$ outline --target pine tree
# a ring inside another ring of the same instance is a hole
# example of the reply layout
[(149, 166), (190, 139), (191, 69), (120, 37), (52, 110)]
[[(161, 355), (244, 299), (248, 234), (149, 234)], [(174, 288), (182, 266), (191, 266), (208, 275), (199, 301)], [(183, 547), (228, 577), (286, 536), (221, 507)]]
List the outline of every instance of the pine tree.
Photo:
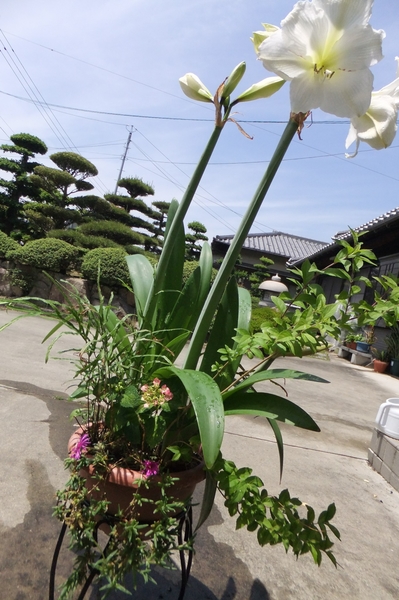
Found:
[(12, 175), (10, 179), (0, 178), (0, 230), (18, 240), (26, 240), (31, 236), (30, 225), (24, 212), (25, 204), (27, 198), (35, 199), (39, 196), (39, 192), (30, 179), (30, 176), (39, 163), (31, 160), (37, 154), (44, 155), (47, 151), (47, 146), (40, 138), (27, 133), (21, 133), (10, 136), (11, 144), (4, 144), (0, 147), (4, 152), (19, 155), (20, 159), (0, 157), (0, 169)]
[(190, 223), (189, 222), (188, 227), (193, 233), (189, 233), (185, 235), (186, 243), (186, 260), (198, 260), (201, 250), (201, 245), (198, 243), (201, 241), (207, 241), (208, 237), (204, 235), (207, 231), (206, 227), (201, 223), (197, 221), (194, 221)]

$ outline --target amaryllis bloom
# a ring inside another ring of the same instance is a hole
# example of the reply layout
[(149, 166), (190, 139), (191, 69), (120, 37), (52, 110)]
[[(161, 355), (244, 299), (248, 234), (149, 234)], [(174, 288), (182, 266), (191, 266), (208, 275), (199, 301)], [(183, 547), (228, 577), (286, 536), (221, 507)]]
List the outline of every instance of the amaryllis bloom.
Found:
[(397, 118), (399, 106), (399, 57), (396, 57), (397, 64), (396, 79), (392, 82), (378, 91), (372, 93), (371, 102), (369, 107), (366, 113), (360, 117), (355, 117), (351, 119), (351, 123), (348, 135), (346, 141), (346, 149), (356, 142), (355, 152), (352, 154), (346, 154), (346, 158), (353, 158), (357, 154), (360, 142), (365, 142), (373, 148), (378, 150), (389, 147), (395, 138), (397, 127)]
[(382, 30), (374, 30), (369, 24), (373, 0), (309, 0), (296, 3), (291, 13), (281, 22), (281, 29), (276, 29), (258, 46), (258, 55), (266, 69), (291, 82), (290, 89), (291, 107), (292, 113), (306, 113), (316, 107), (340, 117), (354, 117), (363, 115), (370, 105), (373, 82), (373, 76), (369, 68), (382, 59), (381, 43), (385, 35)]
[(76, 460), (80, 459), (83, 451), (87, 449), (91, 442), (89, 435), (85, 432), (80, 438), (73, 448), (70, 453), (70, 457)]
[(149, 477), (158, 475), (159, 471), (159, 463), (155, 461), (149, 460), (144, 460), (143, 463), (143, 468), (142, 472), (144, 477)]

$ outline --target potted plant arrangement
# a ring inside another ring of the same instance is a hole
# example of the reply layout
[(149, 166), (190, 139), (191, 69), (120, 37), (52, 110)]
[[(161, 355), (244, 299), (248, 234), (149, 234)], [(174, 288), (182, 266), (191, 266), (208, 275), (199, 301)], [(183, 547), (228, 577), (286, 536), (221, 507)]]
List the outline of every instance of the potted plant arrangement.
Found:
[(368, 353), (374, 340), (374, 329), (373, 327), (369, 327), (365, 329), (364, 333), (360, 335), (360, 340), (356, 340), (356, 350), (360, 352)]
[[(346, 320), (335, 318), (336, 304), (328, 305), (320, 287), (313, 283), (319, 270), (306, 260), (300, 269), (293, 269), (299, 285), (293, 298), (288, 292), (273, 300), (276, 307), (273, 318), (262, 325), (260, 332), (250, 333), (251, 299), (248, 291), (238, 286), (232, 273), (243, 244), (286, 151), (296, 133), (300, 134), (312, 108), (325, 106), (319, 91), (297, 94), (292, 86), (290, 119), (212, 285), (212, 255), (209, 245), (204, 242), (198, 266), (183, 286), (182, 275), (185, 250), (183, 221), (217, 142), (235, 104), (269, 96), (279, 90), (286, 80), (279, 76), (266, 78), (232, 100), (231, 96), (245, 73), (245, 63), (240, 63), (212, 95), (195, 74), (186, 74), (179, 82), (189, 98), (215, 104), (215, 128), (180, 203), (171, 202), (163, 247), (156, 269), (143, 253), (127, 256), (136, 312), (120, 319), (101, 295), (96, 307), (62, 283), (63, 304), (48, 300), (37, 307), (37, 299), (4, 301), (3, 305), (25, 307), (28, 314), (38, 314), (49, 308), (58, 321), (46, 337), (51, 349), (59, 335), (74, 334), (76, 388), (70, 396), (77, 403), (72, 415), (78, 426), (70, 441), (66, 463), (71, 472), (70, 480), (59, 493), (55, 514), (69, 530), (76, 556), (73, 572), (62, 587), (60, 598), (65, 599), (80, 585), (86, 586), (95, 573), (102, 578), (101, 596), (105, 597), (113, 588), (129, 593), (124, 584), (125, 575), (132, 572), (149, 580), (152, 564), (170, 566), (173, 551), (192, 548), (193, 535), (179, 536), (180, 521), (188, 514), (192, 494), (197, 482), (206, 479), (197, 528), (207, 520), (217, 491), (222, 493), (230, 515), (237, 518), (237, 526), (255, 532), (260, 545), (281, 543), (298, 557), (308, 552), (319, 565), (324, 554), (336, 565), (330, 535), (340, 536), (331, 521), (336, 511), (333, 503), (319, 514), (285, 490), (275, 497), (268, 494), (261, 480), (248, 468), (239, 468), (221, 454), (225, 419), (232, 415), (256, 415), (267, 419), (276, 437), (282, 470), (283, 445), (278, 420), (314, 431), (320, 430), (310, 415), (284, 395), (258, 389), (261, 384), (294, 378), (312, 381), (325, 381), (304, 372), (271, 367), (275, 359), (288, 354), (300, 357), (328, 347), (327, 336), (338, 338)], [(345, 99), (352, 91), (351, 70), (347, 73), (347, 94), (341, 86), (326, 110), (348, 118), (364, 113), (370, 103), (371, 87), (368, 67), (376, 61), (377, 49), (361, 44), (361, 71), (353, 71), (366, 77), (368, 84), (349, 105)], [(362, 266), (372, 255), (354, 239), (354, 247), (345, 242), (334, 264), (325, 273), (347, 280), (352, 261)], [(359, 52), (357, 39), (373, 36), (377, 46), (383, 37), (368, 26), (369, 10), (364, 7), (364, 16), (358, 9), (359, 32), (352, 40), (350, 27), (345, 52)], [(254, 34), (254, 44), (266, 67), (272, 70), (273, 60), (266, 56), (280, 34), (267, 31)], [(307, 15), (308, 2), (298, 3), (294, 18), (303, 18), (310, 35), (312, 18)], [(335, 86), (333, 55), (330, 71), (324, 70), (322, 85)], [(105, 551), (96, 540), (99, 527), (107, 533), (108, 541)], [(323, 69), (311, 63), (309, 87)], [(320, 9), (326, 22), (335, 30), (331, 14)], [(242, 366), (243, 356), (251, 359), (249, 368)], [(302, 310), (289, 311), (293, 303)], [(279, 75), (285, 70), (276, 67)]]
[(390, 358), (389, 354), (387, 350), (380, 350), (376, 348), (372, 348), (373, 360), (373, 367), (375, 372), (385, 373), (390, 363)]
[(345, 337), (345, 346), (349, 348), (350, 349), (356, 350), (356, 346), (358, 341), (362, 341), (363, 337), (362, 334), (347, 333)]

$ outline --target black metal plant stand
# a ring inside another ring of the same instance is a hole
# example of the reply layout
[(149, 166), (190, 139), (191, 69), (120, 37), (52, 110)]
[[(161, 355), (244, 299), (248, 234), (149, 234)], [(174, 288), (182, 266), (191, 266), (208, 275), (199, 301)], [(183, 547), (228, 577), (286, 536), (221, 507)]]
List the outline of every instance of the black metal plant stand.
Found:
[[(192, 524), (192, 508), (190, 504), (186, 509), (177, 515), (178, 523), (177, 536), (179, 545), (188, 542), (192, 536), (193, 529)], [(191, 569), (193, 554), (192, 547), (187, 550), (179, 550), (181, 569), (181, 582), (179, 595), (177, 600), (183, 600)], [(55, 578), (58, 559), (66, 531), (67, 525), (63, 522), (54, 552), (50, 571), (49, 590), (49, 600), (54, 600), (55, 586)], [(82, 588), (77, 600), (83, 600), (92, 583), (98, 572), (96, 568), (90, 568), (90, 572)], [(97, 523), (94, 533), (95, 540), (97, 543), (99, 527), (104, 524), (113, 525), (117, 522), (117, 518), (110, 514), (106, 514), (103, 519)], [(102, 552), (103, 557), (107, 555), (109, 540)]]

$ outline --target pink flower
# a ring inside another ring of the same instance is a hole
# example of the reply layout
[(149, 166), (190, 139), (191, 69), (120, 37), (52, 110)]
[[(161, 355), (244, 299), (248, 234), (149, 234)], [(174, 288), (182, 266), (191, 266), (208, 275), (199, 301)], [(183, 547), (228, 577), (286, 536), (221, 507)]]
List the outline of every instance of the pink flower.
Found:
[(149, 460), (144, 460), (143, 463), (143, 476), (145, 477), (149, 477), (158, 475), (159, 471), (159, 463), (155, 461)]
[(156, 377), (153, 381), (153, 385), (154, 385), (159, 387), (160, 383), (161, 383), (159, 379), (157, 378)]
[(78, 460), (80, 459), (83, 451), (87, 449), (91, 442), (89, 435), (86, 433), (82, 435), (73, 448), (70, 453), (71, 458)]
[(140, 389), (141, 389), (142, 392), (146, 392), (147, 391), (149, 386), (147, 384), (143, 384), (145, 385), (142, 385)]
[(166, 385), (164, 385), (161, 387), (161, 391), (167, 401), (172, 400), (173, 398), (173, 394), (170, 390)]

